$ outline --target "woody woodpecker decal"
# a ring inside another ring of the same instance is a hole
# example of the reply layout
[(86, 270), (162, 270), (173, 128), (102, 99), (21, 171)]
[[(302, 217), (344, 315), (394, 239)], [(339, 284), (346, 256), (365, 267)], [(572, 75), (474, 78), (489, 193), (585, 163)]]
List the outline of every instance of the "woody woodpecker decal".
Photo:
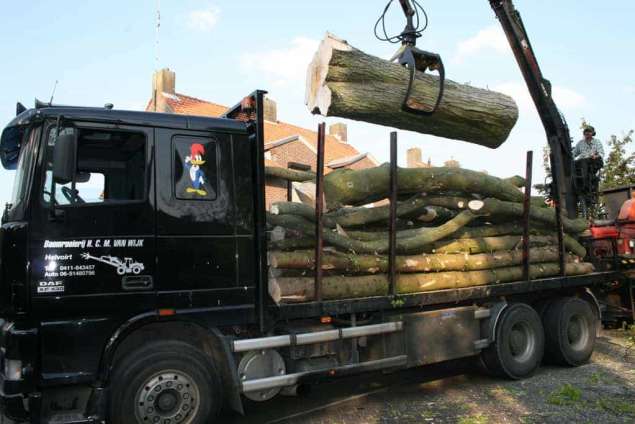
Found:
[(189, 170), (190, 184), (191, 186), (186, 188), (186, 192), (206, 197), (207, 193), (203, 188), (205, 183), (205, 175), (200, 166), (206, 162), (202, 158), (205, 154), (205, 149), (203, 145), (198, 143), (193, 143), (190, 147), (190, 155), (185, 157), (185, 165)]

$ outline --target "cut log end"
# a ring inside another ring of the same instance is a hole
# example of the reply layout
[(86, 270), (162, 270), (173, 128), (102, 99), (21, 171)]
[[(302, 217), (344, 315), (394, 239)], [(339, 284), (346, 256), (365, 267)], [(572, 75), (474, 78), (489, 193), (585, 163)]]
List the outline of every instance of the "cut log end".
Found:
[(344, 40), (337, 37), (332, 34), (327, 32), (307, 70), (305, 98), (305, 102), (312, 114), (320, 114), (328, 117), (329, 108), (331, 103), (332, 92), (325, 83), (328, 72), (329, 64), (333, 54), (333, 50), (349, 51), (353, 48)]

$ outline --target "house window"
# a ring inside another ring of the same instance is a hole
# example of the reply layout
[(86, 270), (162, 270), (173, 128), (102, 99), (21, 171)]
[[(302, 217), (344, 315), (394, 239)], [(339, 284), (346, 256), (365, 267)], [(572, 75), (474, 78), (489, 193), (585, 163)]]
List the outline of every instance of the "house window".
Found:
[(215, 141), (209, 138), (182, 136), (175, 136), (173, 140), (174, 160), (174, 187), (176, 199), (185, 200), (214, 200), (217, 196), (218, 183), (217, 146)]
[[(52, 184), (52, 164), (57, 128), (53, 127), (49, 129), (47, 144), (47, 166), (45, 186), (43, 193), (43, 200), (48, 203), (52, 200), (59, 205), (75, 205), (116, 202), (137, 201), (145, 199), (146, 175), (145, 159), (146, 139), (143, 133), (97, 129), (78, 129), (77, 167), (74, 182), (65, 184)], [(62, 132), (73, 130), (63, 128)]]

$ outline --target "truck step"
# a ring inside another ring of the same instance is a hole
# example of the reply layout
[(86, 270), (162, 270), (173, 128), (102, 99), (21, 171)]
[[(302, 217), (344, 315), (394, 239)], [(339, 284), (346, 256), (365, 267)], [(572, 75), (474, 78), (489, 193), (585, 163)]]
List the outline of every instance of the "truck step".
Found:
[(64, 412), (55, 414), (49, 417), (47, 422), (50, 424), (92, 424), (96, 422), (91, 419), (86, 418), (83, 413), (75, 412)]

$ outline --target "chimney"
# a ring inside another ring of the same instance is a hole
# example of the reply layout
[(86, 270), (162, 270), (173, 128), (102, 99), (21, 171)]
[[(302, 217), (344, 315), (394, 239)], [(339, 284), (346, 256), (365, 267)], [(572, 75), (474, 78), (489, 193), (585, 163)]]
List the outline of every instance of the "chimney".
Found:
[(329, 126), (329, 135), (336, 137), (339, 141), (346, 143), (347, 141), (347, 125), (343, 123), (337, 123)]
[(276, 102), (266, 97), (264, 100), (264, 119), (271, 122), (277, 122), (277, 106)]
[(416, 168), (421, 167), (423, 166), (422, 161), (422, 152), (420, 148), (411, 148), (407, 150), (407, 167), (412, 168)]
[(460, 163), (452, 158), (449, 160), (444, 162), (444, 166), (450, 168), (460, 168)]
[(155, 72), (153, 76), (153, 89), (152, 98), (155, 106), (154, 110), (158, 112), (170, 112), (165, 100), (164, 93), (170, 95), (175, 95), (175, 72), (169, 70), (169, 68), (165, 68)]

